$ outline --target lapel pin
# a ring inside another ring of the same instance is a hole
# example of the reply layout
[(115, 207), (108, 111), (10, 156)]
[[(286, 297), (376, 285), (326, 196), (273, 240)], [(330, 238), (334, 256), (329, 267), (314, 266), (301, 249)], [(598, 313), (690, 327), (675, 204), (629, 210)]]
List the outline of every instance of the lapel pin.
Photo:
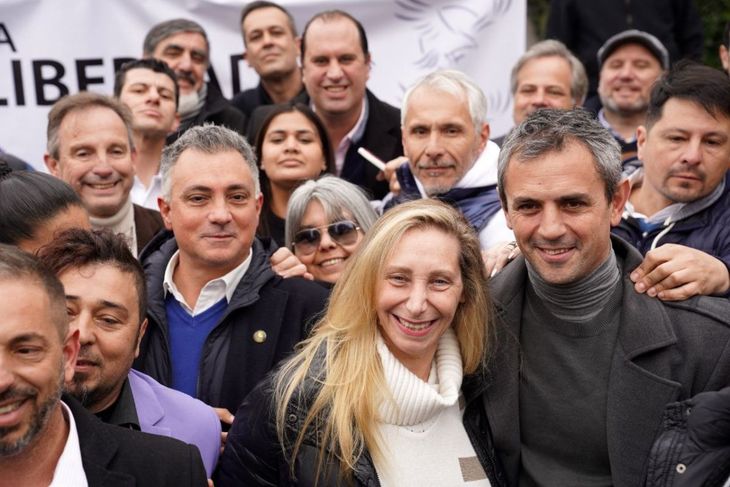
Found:
[(257, 330), (253, 335), (253, 340), (257, 343), (262, 343), (266, 341), (267, 335), (265, 331), (263, 330)]

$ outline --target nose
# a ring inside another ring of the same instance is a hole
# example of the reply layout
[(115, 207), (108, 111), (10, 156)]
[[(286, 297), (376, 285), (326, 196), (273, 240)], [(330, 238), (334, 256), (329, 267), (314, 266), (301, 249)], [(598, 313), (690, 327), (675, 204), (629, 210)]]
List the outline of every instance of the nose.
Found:
[(70, 321), (70, 329), (79, 329), (79, 341), (81, 346), (91, 344), (95, 342), (95, 328), (91, 314), (86, 312), (82, 312)]
[(148, 90), (148, 94), (147, 101), (152, 103), (154, 104), (158, 104), (160, 100), (160, 94), (157, 87), (153, 87), (152, 88)]
[(97, 157), (97, 162), (93, 168), (93, 174), (101, 178), (106, 178), (111, 176), (115, 172), (109, 161), (107, 156), (106, 151), (100, 151)]
[(213, 201), (213, 205), (208, 215), (210, 222), (220, 225), (224, 225), (230, 222), (232, 218), (230, 210), (227, 203), (224, 198), (218, 198)]
[(180, 70), (188, 72), (192, 70), (192, 59), (189, 51), (184, 51), (177, 60), (177, 64), (176, 68)]
[(619, 74), (621, 78), (633, 78), (634, 74), (634, 69), (631, 63), (629, 62), (625, 62), (621, 67)]
[(343, 74), (343, 71), (338, 60), (336, 59), (332, 59), (329, 64), (327, 70), (327, 78), (335, 80), (342, 78)]
[(543, 209), (542, 216), (540, 223), (539, 233), (540, 237), (548, 241), (560, 239), (566, 232), (562, 213), (559, 208), (552, 206), (548, 206)]
[(441, 137), (438, 130), (432, 130), (429, 136), (425, 150), (425, 154), (431, 159), (437, 159), (443, 155), (444, 151), (443, 144), (441, 144)]
[(682, 156), (682, 162), (689, 165), (696, 165), (702, 162), (702, 148), (701, 150), (702, 141), (694, 138), (689, 140), (684, 149)]
[(295, 135), (291, 135), (287, 136), (284, 142), (284, 150), (288, 152), (298, 152), (300, 148), (298, 140), (297, 140)]
[(421, 315), (426, 311), (428, 299), (427, 294), (426, 283), (419, 281), (414, 281), (411, 287), (407, 302), (406, 303), (406, 307), (411, 317), (415, 318)]
[(325, 251), (333, 249), (338, 245), (332, 238), (326, 228), (320, 230), (322, 231), (321, 236), (319, 244), (319, 251)]
[(545, 107), (547, 106), (545, 94), (544, 90), (541, 89), (536, 91), (533, 95), (531, 99), (531, 104), (535, 107)]

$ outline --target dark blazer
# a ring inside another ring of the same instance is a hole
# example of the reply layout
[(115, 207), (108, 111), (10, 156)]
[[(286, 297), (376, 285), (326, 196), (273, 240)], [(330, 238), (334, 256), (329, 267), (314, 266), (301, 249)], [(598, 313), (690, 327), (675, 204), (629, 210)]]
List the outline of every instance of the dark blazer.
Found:
[[(368, 192), (371, 199), (382, 199), (389, 191), (388, 181), (380, 181), (376, 179), (379, 170), (357, 153), (358, 147), (364, 147), (385, 162), (403, 155), (403, 151), (400, 121), (400, 110), (378, 99), (370, 90), (366, 90), (366, 96), (368, 101), (369, 111), (364, 133), (360, 141), (349, 148), (341, 177), (359, 186)], [(270, 106), (262, 106), (253, 111), (246, 135), (250, 141), (255, 142), (257, 134), (266, 117), (269, 113)], [(305, 91), (293, 100), (309, 105), (311, 100)], [(353, 177), (348, 176), (348, 165), (362, 169), (359, 174)]]
[(133, 214), (137, 243), (137, 255), (140, 255), (142, 250), (145, 246), (158, 232), (164, 228), (164, 224), (159, 212), (134, 204), (133, 207)]
[(86, 410), (73, 398), (64, 396), (63, 400), (72, 412), (78, 433), (83, 467), (90, 487), (158, 487), (162, 486), (179, 487), (194, 486), (207, 487), (206, 474), (197, 448), (174, 439), (135, 431), (103, 423)]
[[(705, 390), (719, 390), (730, 383), (730, 303), (724, 298), (698, 297), (680, 302), (665, 302), (635, 292), (628, 274), (640, 264), (642, 258), (638, 251), (622, 240), (612, 236), (612, 242), (622, 274), (623, 288), (620, 323), (611, 366), (607, 395), (607, 441), (613, 484), (617, 486), (632, 486), (641, 485), (653, 440), (660, 430), (664, 408), (670, 402), (687, 399)], [(520, 422), (519, 407), (520, 347), (519, 340), (527, 273), (524, 258), (519, 257), (492, 280), (491, 287), (497, 310), (497, 344), (494, 348), (484, 400), (498, 456), (505, 471), (509, 485), (517, 485), (520, 466)]]

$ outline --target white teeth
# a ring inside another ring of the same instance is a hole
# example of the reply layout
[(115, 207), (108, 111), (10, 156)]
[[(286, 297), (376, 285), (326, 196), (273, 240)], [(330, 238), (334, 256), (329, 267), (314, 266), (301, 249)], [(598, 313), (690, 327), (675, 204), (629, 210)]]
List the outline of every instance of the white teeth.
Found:
[(398, 317), (399, 322), (405, 327), (410, 330), (415, 331), (420, 331), (425, 329), (429, 327), (433, 324), (433, 321), (422, 322), (416, 323), (410, 322), (402, 318)]
[(564, 253), (568, 251), (568, 249), (543, 249), (544, 252), (550, 255), (558, 255)]
[(116, 183), (108, 183), (104, 184), (91, 184), (92, 188), (97, 189), (108, 189), (112, 188), (115, 184)]
[(344, 258), (332, 258), (334, 259), (329, 259), (321, 262), (320, 265), (322, 267), (326, 267), (338, 264), (339, 263), (344, 261)]
[(6, 414), (11, 412), (19, 408), (23, 401), (22, 400), (17, 402), (6, 405), (7, 406), (0, 407), (0, 414)]

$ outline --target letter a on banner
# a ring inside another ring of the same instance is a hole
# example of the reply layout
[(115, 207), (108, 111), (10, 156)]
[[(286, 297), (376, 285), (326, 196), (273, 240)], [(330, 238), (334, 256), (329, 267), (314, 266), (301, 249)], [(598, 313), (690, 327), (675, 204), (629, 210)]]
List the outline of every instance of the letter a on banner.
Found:
[(17, 52), (13, 42), (9, 32), (6, 27), (4, 23), (0, 23), (0, 44), (8, 44), (13, 52)]

